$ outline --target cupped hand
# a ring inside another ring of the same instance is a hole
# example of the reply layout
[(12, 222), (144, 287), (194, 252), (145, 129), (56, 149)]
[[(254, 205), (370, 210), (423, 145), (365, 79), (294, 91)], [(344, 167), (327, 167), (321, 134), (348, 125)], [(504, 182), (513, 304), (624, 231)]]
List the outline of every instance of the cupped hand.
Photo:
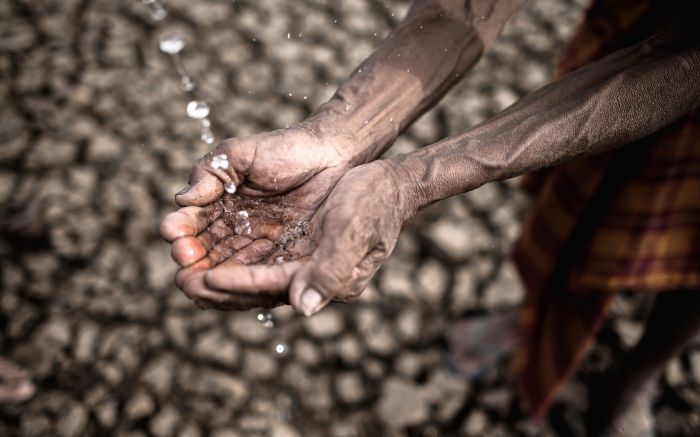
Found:
[[(172, 244), (172, 257), (182, 268), (175, 277), (177, 285), (201, 307), (229, 308), (215, 293), (204, 284), (203, 278), (206, 270), (222, 263), (226, 265), (258, 263), (276, 251), (287, 250), (288, 254), (277, 255), (276, 259), (293, 256), (291, 249), (285, 249), (294, 233), (290, 226), (302, 227), (323, 201), (338, 180), (350, 167), (342, 152), (352, 146), (349, 139), (321, 135), (312, 125), (303, 123), (294, 127), (248, 137), (225, 140), (193, 166), (188, 187), (176, 195), (176, 202), (183, 208), (165, 217), (161, 225), (161, 236)], [(277, 296), (259, 297), (242, 296), (238, 301), (237, 308), (277, 305), (286, 300)], [(246, 228), (235, 225), (241, 211), (247, 212), (250, 225)]]
[(289, 248), (283, 249), (284, 262), (223, 263), (205, 272), (202, 278), (207, 291), (198, 290), (193, 297), (234, 309), (246, 309), (258, 303), (289, 301), (301, 314), (310, 315), (316, 313), (330, 301), (353, 301), (366, 288), (371, 278), (392, 252), (403, 226), (415, 213), (408, 203), (405, 181), (392, 161), (377, 161), (352, 169), (343, 176), (330, 194), (311, 217), (307, 232), (297, 237)]
[(349, 168), (347, 151), (353, 147), (353, 140), (346, 135), (328, 135), (321, 132), (316, 123), (302, 122), (292, 127), (241, 138), (233, 138), (225, 140), (196, 162), (192, 169), (188, 186), (176, 195), (175, 199), (179, 206), (206, 206), (219, 199), (226, 191), (252, 197), (268, 197), (288, 193), (293, 190), (305, 187), (295, 195), (305, 208), (316, 206), (342, 174)]

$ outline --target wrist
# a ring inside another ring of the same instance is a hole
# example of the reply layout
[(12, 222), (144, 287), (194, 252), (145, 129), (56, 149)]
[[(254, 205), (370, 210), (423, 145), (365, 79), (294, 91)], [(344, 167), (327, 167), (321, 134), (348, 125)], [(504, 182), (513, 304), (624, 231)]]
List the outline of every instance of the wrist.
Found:
[(388, 176), (393, 182), (396, 194), (395, 205), (400, 211), (400, 218), (404, 225), (411, 221), (413, 218), (422, 207), (426, 194), (422, 192), (419, 181), (416, 180), (415, 176), (416, 172), (410, 165), (406, 165), (402, 159), (405, 155), (374, 161), (377, 165), (381, 165), (385, 170)]
[(327, 102), (318, 107), (306, 122), (313, 124), (319, 136), (324, 139), (331, 139), (344, 164), (348, 164), (353, 167), (373, 161), (383, 152), (387, 136), (393, 138), (398, 134), (398, 127), (385, 126), (380, 129), (372, 122), (376, 119), (363, 112), (362, 105), (352, 99), (337, 93)]
[(501, 173), (498, 167), (484, 162), (478, 158), (480, 152), (473, 149), (470, 141), (466, 140), (464, 144), (455, 145), (449, 138), (411, 153), (399, 155), (389, 159), (396, 175), (400, 189), (405, 199), (407, 215), (412, 216), (421, 210), (436, 202), (477, 188), (485, 183), (495, 179)]

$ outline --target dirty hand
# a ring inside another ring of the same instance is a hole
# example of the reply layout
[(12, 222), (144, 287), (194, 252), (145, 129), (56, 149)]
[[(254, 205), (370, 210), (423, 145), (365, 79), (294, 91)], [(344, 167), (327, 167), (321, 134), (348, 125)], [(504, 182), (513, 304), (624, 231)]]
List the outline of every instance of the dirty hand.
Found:
[[(161, 225), (161, 234), (165, 240), (171, 242), (173, 259), (182, 267), (176, 277), (176, 282), (188, 297), (194, 298), (193, 290), (205, 290), (202, 278), (206, 270), (231, 258), (230, 262), (241, 263), (256, 262), (270, 254), (284, 229), (281, 217), (288, 221), (301, 221), (309, 218), (350, 165), (341, 152), (349, 150), (351, 141), (346, 137), (323, 135), (311, 123), (301, 123), (293, 127), (248, 137), (230, 139), (223, 142), (194, 165), (187, 189), (176, 195), (176, 202), (183, 208), (165, 217)], [(250, 217), (251, 228), (241, 236), (226, 218), (225, 207), (241, 210), (246, 199), (262, 203), (256, 207), (261, 212)], [(280, 302), (253, 299), (250, 306), (274, 306)], [(195, 298), (195, 302), (202, 307), (214, 306), (211, 302)], [(230, 182), (236, 186), (236, 195), (227, 194), (233, 189), (225, 189)]]
[(195, 298), (208, 299), (231, 308), (240, 309), (250, 308), (252, 303), (269, 300), (288, 301), (302, 314), (311, 315), (317, 312), (332, 300), (346, 302), (355, 300), (367, 286), (371, 278), (392, 252), (403, 226), (416, 212), (408, 205), (406, 183), (391, 160), (381, 160), (354, 168), (345, 174), (311, 219), (308, 235), (297, 245), (293, 260), (282, 264), (259, 264), (224, 263), (204, 273), (205, 290), (195, 293)]

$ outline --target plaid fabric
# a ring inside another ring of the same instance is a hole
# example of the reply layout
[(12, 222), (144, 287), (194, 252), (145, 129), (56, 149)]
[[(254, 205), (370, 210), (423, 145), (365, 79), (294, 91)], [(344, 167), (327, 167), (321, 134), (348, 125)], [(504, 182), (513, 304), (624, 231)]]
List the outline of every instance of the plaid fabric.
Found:
[[(587, 159), (567, 163), (526, 177), (523, 185), (535, 195), (533, 207), (525, 220), (522, 236), (514, 248), (514, 258), (527, 292), (520, 316), (521, 342), (512, 363), (523, 398), (535, 417), (541, 417), (591, 344), (615, 294), (625, 290), (653, 293), (681, 289), (700, 289), (700, 114), (697, 110), (663, 130), (614, 152)], [(644, 37), (654, 30), (655, 12), (648, 1), (616, 0), (600, 0), (593, 3), (560, 63), (557, 74), (564, 73)]]

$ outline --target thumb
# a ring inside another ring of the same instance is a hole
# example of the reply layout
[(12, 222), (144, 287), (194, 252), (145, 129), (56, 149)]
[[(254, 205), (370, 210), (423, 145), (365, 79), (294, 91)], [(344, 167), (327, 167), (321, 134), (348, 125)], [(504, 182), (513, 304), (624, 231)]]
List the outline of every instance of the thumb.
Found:
[(222, 196), (224, 190), (222, 181), (217, 177), (205, 169), (201, 160), (194, 165), (191, 173), (188, 186), (175, 195), (175, 201), (180, 207), (189, 206), (202, 206), (210, 204)]
[(362, 224), (363, 220), (347, 215), (352, 218), (340, 220), (325, 220), (320, 243), (311, 260), (295, 275), (291, 285), (289, 298), (292, 305), (297, 311), (306, 316), (311, 316), (319, 311), (332, 300), (337, 297), (342, 297), (354, 288), (354, 272), (357, 266), (365, 257), (369, 249), (373, 244), (371, 232), (364, 230), (372, 228)]

